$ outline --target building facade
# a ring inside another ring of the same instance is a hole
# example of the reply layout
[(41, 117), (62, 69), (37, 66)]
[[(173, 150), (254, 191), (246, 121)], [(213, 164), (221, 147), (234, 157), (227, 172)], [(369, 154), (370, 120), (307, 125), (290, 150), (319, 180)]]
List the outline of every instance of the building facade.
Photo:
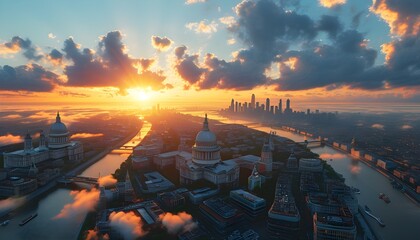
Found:
[(70, 141), (70, 135), (65, 124), (61, 122), (61, 116), (57, 112), (56, 122), (51, 125), (50, 131), (48, 137), (48, 145), (45, 136), (41, 131), (40, 136), (39, 147), (33, 148), (32, 139), (29, 133), (26, 136), (24, 140), (24, 149), (8, 153), (4, 153), (4, 168), (28, 168), (47, 160), (56, 161), (67, 161), (73, 163), (80, 162), (83, 158), (83, 145), (77, 141)]

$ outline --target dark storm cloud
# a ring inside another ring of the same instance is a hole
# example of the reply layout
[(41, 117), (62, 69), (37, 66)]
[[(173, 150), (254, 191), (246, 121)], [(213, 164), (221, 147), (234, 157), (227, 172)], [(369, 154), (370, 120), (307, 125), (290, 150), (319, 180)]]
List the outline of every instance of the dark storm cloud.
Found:
[[(272, 85), (281, 90), (301, 90), (322, 87), (329, 89), (344, 87), (377, 90), (397, 87), (418, 86), (420, 77), (420, 59), (417, 55), (420, 51), (419, 36), (414, 36), (395, 40), (387, 47), (387, 64), (375, 65), (378, 52), (368, 46), (369, 41), (365, 39), (365, 35), (355, 30), (345, 30), (338, 16), (322, 15), (319, 20), (314, 20), (305, 15), (298, 14), (289, 10), (285, 10), (281, 7), (289, 4), (288, 1), (279, 4), (269, 0), (243, 1), (235, 7), (237, 18), (233, 24), (228, 25), (227, 29), (238, 36), (248, 47), (233, 54), (234, 58), (228, 61), (221, 59), (210, 53), (201, 58), (198, 54), (187, 53), (187, 47), (183, 46), (175, 49), (176, 60), (175, 69), (188, 85), (201, 89), (217, 88), (243, 90), (265, 85)], [(265, 73), (274, 64), (278, 64), (280, 68), (280, 79), (274, 79)], [(325, 32), (331, 37), (327, 42), (315, 41), (319, 32)], [(363, 13), (359, 12), (353, 17), (353, 28), (356, 28)]]
[(251, 47), (237, 52), (233, 60), (227, 61), (220, 59), (212, 54), (207, 54), (201, 64), (199, 61), (199, 56), (195, 54), (190, 55), (186, 53), (186, 46), (175, 48), (175, 54), (178, 60), (174, 66), (180, 76), (189, 84), (201, 89), (218, 88), (243, 90), (266, 84), (268, 80), (264, 73), (270, 66), (276, 55), (284, 52), (288, 47), (287, 41), (297, 40), (308, 41), (312, 40), (317, 34), (316, 24), (307, 16), (284, 10), (281, 6), (276, 4), (271, 1), (259, 1), (257, 2), (245, 1), (236, 6), (236, 11), (238, 18), (236, 23), (228, 28)]
[(352, 25), (351, 25), (354, 29), (358, 28), (360, 24), (360, 20), (364, 13), (365, 13), (364, 9), (363, 11), (361, 11), (355, 14), (352, 18)]
[[(380, 79), (369, 80), (371, 79), (360, 80), (365, 78), (366, 71), (372, 67), (377, 55), (376, 51), (366, 46), (363, 35), (355, 30), (349, 30), (339, 34), (332, 45), (316, 43), (308, 45), (306, 49), (299, 51), (290, 51), (283, 55), (281, 59), (281, 78), (277, 81), (280, 90), (296, 90), (309, 89), (319, 87), (326, 87), (333, 88), (340, 87), (344, 85), (352, 85), (356, 84), (358, 88), (379, 88), (383, 85)], [(296, 61), (292, 67), (285, 63), (291, 60)]]
[[(98, 45), (98, 49), (97, 53), (88, 48), (82, 49), (76, 44), (72, 38), (65, 40), (63, 49), (66, 58), (71, 60), (74, 64), (66, 66), (64, 71), (68, 78), (67, 85), (71, 86), (100, 87), (110, 86), (120, 88), (121, 92), (124, 92), (126, 88), (135, 87), (151, 87), (154, 89), (166, 88), (163, 82), (166, 78), (161, 71), (153, 72), (146, 69), (150, 66), (151, 59), (147, 65), (144, 59), (139, 59), (131, 58), (126, 52), (126, 48), (122, 41), (122, 34), (118, 31), (113, 31), (102, 37)], [(139, 72), (135, 65), (141, 65), (143, 68), (143, 72)]]
[(342, 25), (340, 22), (338, 16), (322, 15), (321, 18), (318, 23), (318, 28), (319, 30), (327, 32), (331, 38), (335, 38), (337, 35), (342, 29)]
[(36, 49), (32, 44), (32, 42), (28, 39), (25, 40), (18, 36), (14, 36), (11, 41), (6, 43), (2, 44), (1, 48), (3, 51), (16, 52), (17, 52), (23, 49), (23, 54), (27, 59), (36, 61), (41, 59), (43, 56), (39, 54), (37, 54), (37, 50)]
[(12, 67), (5, 64), (2, 68), (0, 65), (0, 90), (17, 91), (49, 92), (54, 89), (55, 84), (58, 80), (58, 75), (51, 72), (36, 64), (22, 65), (24, 66)]

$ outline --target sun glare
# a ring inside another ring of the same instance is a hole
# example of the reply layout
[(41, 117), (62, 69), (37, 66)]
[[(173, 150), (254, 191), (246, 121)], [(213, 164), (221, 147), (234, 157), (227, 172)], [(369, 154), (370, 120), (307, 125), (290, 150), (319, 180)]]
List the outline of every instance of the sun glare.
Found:
[(148, 88), (149, 89), (142, 89), (136, 88), (134, 89), (129, 89), (127, 90), (130, 97), (135, 100), (144, 102), (150, 100), (153, 94), (153, 92), (152, 90)]

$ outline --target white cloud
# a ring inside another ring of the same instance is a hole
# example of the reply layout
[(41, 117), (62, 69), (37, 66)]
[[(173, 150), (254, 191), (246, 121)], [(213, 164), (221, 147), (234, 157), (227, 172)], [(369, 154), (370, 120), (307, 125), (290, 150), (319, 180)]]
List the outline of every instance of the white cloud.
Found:
[(214, 21), (211, 21), (209, 24), (207, 20), (202, 20), (204, 21), (196, 22), (192, 22), (185, 25), (186, 27), (187, 28), (196, 32), (197, 33), (204, 33), (209, 34), (217, 31), (218, 24)]

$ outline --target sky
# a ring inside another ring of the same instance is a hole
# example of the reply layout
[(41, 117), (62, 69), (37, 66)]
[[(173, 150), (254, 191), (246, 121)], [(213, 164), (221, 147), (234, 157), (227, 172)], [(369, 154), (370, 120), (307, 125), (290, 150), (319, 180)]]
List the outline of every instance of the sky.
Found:
[(418, 103), (420, 99), (420, 39), (420, 0), (276, 0), (244, 1), (206, 0), (152, 0), (148, 1), (122, 0), (27, 1), (3, 0), (0, 5), (0, 103), (26, 102), (83, 103), (136, 103), (145, 107), (159, 103), (165, 107), (174, 104), (228, 106), (232, 97), (239, 101), (249, 101), (251, 93), (256, 93), (257, 99), (274, 98), (290, 98), (295, 101), (336, 103), (341, 102), (397, 102)]

